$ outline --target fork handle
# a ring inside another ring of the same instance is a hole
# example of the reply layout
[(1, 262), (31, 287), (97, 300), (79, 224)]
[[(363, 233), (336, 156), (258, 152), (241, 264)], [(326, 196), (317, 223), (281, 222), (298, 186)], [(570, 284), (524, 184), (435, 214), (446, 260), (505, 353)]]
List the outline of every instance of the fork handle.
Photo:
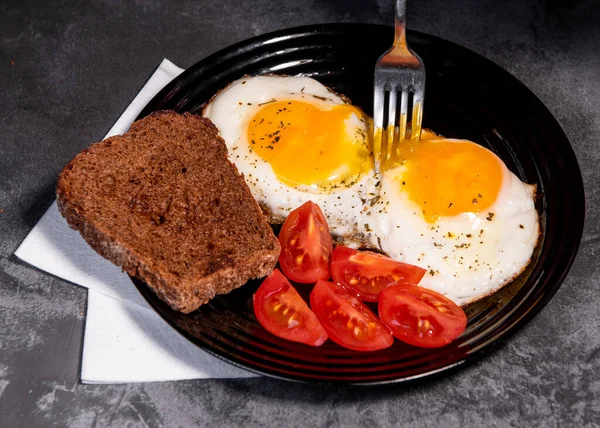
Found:
[(395, 33), (394, 48), (399, 50), (406, 51), (408, 50), (406, 40), (406, 0), (396, 0), (395, 15)]

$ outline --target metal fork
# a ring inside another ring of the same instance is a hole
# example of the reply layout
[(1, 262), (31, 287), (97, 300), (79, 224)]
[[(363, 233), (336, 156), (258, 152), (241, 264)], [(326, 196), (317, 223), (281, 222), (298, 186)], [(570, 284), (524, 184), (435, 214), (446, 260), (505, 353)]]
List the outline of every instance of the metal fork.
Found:
[[(377, 172), (388, 169), (393, 165), (394, 155), (398, 156), (398, 148), (401, 142), (407, 138), (418, 141), (420, 137), (423, 112), (425, 81), (425, 70), (422, 60), (407, 46), (405, 29), (406, 19), (406, 0), (396, 0), (395, 21), (395, 39), (392, 48), (382, 55), (376, 63), (374, 85), (374, 122), (373, 151), (375, 159), (375, 167)], [(387, 125), (384, 130), (384, 117), (386, 98), (388, 103), (387, 116)], [(410, 122), (408, 116), (409, 104), (413, 106)], [(400, 95), (399, 109), (397, 109), (398, 95)], [(412, 127), (407, 129), (409, 121)]]

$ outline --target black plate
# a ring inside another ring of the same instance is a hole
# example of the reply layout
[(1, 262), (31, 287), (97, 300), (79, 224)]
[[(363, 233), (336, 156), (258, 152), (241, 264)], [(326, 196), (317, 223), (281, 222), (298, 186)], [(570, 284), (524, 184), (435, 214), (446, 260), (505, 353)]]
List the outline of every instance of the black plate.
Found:
[[(198, 346), (227, 361), (255, 372), (290, 380), (359, 385), (379, 384), (411, 380), (435, 374), (473, 360), (492, 350), (540, 311), (558, 289), (574, 259), (581, 238), (584, 218), (584, 197), (582, 180), (575, 156), (561, 127), (535, 95), (506, 71), (479, 55), (447, 41), (421, 33), (408, 32), (409, 44), (426, 63), (427, 79), (424, 125), (446, 136), (470, 139), (490, 148), (503, 159), (511, 170), (525, 182), (537, 184), (539, 191), (537, 207), (541, 215), (542, 235), (531, 264), (521, 276), (499, 292), (466, 308), (469, 320), (466, 332), (449, 346), (434, 350), (411, 347), (396, 340), (390, 349), (369, 353), (361, 353), (345, 349), (329, 341), (319, 349), (279, 339), (262, 328), (253, 315), (251, 298), (259, 283), (254, 281), (227, 295), (218, 297), (191, 314), (185, 315), (174, 311), (161, 301), (142, 283), (135, 281), (137, 287), (154, 309), (178, 331)], [(372, 88), (374, 61), (392, 44), (393, 28), (362, 24), (335, 24), (303, 27), (275, 32), (242, 42), (206, 58), (184, 72), (155, 97), (139, 116), (161, 109), (200, 113), (202, 105), (214, 94), (230, 82), (246, 74), (280, 73), (309, 75), (349, 97), (368, 114), (372, 113)]]

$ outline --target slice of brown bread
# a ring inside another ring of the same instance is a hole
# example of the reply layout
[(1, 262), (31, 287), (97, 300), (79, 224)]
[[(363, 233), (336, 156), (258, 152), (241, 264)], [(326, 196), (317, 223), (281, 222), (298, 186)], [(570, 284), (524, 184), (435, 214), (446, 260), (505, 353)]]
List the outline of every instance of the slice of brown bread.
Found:
[(72, 228), (78, 230), (91, 247), (130, 274), (140, 278), (174, 309), (188, 314), (218, 294), (225, 294), (254, 278), (266, 276), (273, 270), (280, 252), (279, 243), (244, 181), (227, 157), (227, 149), (216, 128), (208, 119), (186, 113), (182, 115), (167, 111), (155, 113), (134, 123), (126, 134), (109, 138), (84, 150), (68, 163), (59, 176), (56, 191), (60, 211)]

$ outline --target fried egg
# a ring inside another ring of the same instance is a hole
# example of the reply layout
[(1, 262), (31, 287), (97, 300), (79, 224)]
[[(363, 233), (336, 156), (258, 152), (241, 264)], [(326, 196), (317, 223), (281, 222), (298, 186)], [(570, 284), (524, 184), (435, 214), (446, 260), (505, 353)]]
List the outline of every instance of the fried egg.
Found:
[(491, 293), (507, 283), (520, 273), (528, 264), (539, 236), (539, 223), (534, 204), (535, 187), (521, 182), (494, 153), (471, 141), (440, 138), (430, 133), (425, 133), (418, 144), (404, 151), (401, 165), (382, 174), (378, 201), (369, 208), (367, 222), (374, 244), (394, 259), (423, 267), (428, 271), (419, 285), (441, 293), (461, 306)]
[(419, 285), (441, 293), (460, 305), (470, 303), (493, 292), (509, 282), (528, 265), (539, 237), (539, 220), (534, 204), (536, 187), (521, 182), (494, 153), (471, 141), (444, 138), (424, 130), (420, 142), (403, 144), (395, 167), (382, 173), (374, 172), (371, 144), (369, 118), (359, 109), (315, 80), (307, 77), (271, 76), (242, 77), (218, 93), (206, 106), (202, 114), (216, 125), (227, 146), (230, 159), (243, 175), (251, 191), (271, 223), (282, 223), (289, 212), (310, 200), (320, 206), (337, 241), (354, 248), (367, 246), (378, 249), (394, 259), (426, 268), (427, 273)]
[(369, 141), (368, 119), (362, 111), (315, 80), (307, 77), (258, 76), (243, 78), (232, 83), (213, 98), (202, 113), (216, 125), (227, 146), (230, 159), (243, 175), (255, 198), (274, 223), (281, 223), (290, 211), (310, 200), (318, 204), (326, 217), (332, 234), (354, 241), (362, 234), (363, 225), (360, 221), (365, 201), (375, 195), (375, 177)]

